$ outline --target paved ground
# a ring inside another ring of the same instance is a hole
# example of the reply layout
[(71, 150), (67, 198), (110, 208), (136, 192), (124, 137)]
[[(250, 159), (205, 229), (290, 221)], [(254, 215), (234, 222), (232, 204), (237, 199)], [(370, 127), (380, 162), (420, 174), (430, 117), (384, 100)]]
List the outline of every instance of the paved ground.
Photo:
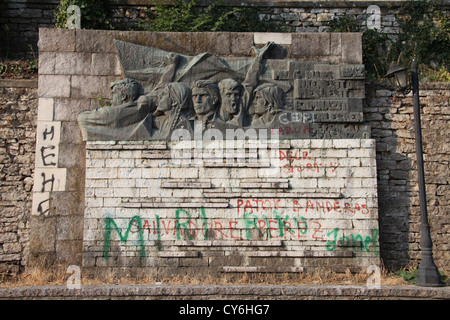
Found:
[(397, 300), (401, 299), (436, 300), (450, 300), (450, 286), (436, 288), (412, 286), (382, 286), (378, 289), (370, 289), (365, 286), (333, 285), (210, 285), (156, 285), (101, 285), (81, 286), (81, 289), (69, 289), (65, 286), (44, 286), (30, 287), (0, 288), (0, 300), (139, 300), (176, 300), (180, 301), (189, 300), (284, 300)]

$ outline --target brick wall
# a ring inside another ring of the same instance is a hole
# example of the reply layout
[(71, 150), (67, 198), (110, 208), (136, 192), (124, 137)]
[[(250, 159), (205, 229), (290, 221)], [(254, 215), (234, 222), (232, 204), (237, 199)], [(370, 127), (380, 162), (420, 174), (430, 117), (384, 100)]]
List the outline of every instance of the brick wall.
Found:
[(126, 143), (110, 144), (88, 143), (86, 157), (86, 174), (83, 267), (98, 272), (109, 268), (122, 269), (130, 266), (133, 272), (140, 269), (163, 277), (172, 274), (213, 274), (217, 272), (295, 272), (319, 270), (346, 271), (364, 271), (370, 264), (379, 265), (377, 193), (375, 151), (375, 140), (344, 139), (340, 140), (289, 140), (262, 142), (250, 142), (245, 146), (228, 147), (226, 140), (215, 142), (203, 142), (201, 147), (190, 143), (181, 149), (177, 142), (153, 142), (143, 145)]

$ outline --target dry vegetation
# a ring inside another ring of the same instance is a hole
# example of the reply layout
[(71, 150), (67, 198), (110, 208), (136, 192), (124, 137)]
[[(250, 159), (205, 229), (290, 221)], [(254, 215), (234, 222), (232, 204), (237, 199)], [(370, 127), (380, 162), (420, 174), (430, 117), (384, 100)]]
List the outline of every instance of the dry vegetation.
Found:
[[(105, 275), (100, 278), (90, 274), (83, 273), (81, 279), (81, 285), (122, 284), (130, 285), (137, 284), (173, 284), (196, 285), (266, 285), (274, 284), (289, 285), (366, 285), (370, 275), (364, 272), (358, 273), (352, 273), (348, 270), (344, 273), (333, 273), (327, 272), (288, 274), (265, 274), (261, 273), (249, 274), (224, 274), (221, 276), (208, 276), (203, 278), (177, 275), (172, 278), (166, 278), (158, 279), (149, 275), (138, 276), (132, 276), (128, 275), (120, 277), (112, 273)], [(66, 273), (67, 268), (62, 266), (55, 266), (51, 268), (32, 268), (16, 276), (12, 276), (0, 275), (0, 287), (36, 286), (47, 285), (65, 285), (70, 274)], [(397, 286), (409, 284), (400, 277), (392, 273), (382, 269), (381, 276), (381, 286)]]

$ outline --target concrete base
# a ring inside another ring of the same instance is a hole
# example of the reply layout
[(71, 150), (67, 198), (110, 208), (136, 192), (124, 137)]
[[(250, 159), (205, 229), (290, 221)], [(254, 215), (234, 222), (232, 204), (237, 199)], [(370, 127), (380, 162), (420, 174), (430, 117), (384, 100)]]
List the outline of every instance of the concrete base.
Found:
[(131, 300), (177, 300), (180, 304), (184, 300), (252, 300), (256, 299), (267, 300), (395, 300), (403, 299), (434, 300), (450, 300), (450, 287), (433, 288), (412, 286), (382, 286), (378, 289), (370, 289), (365, 286), (337, 285), (166, 285), (101, 285), (83, 286), (79, 289), (69, 289), (65, 286), (46, 286), (6, 288), (0, 289), (0, 300), (7, 300)]

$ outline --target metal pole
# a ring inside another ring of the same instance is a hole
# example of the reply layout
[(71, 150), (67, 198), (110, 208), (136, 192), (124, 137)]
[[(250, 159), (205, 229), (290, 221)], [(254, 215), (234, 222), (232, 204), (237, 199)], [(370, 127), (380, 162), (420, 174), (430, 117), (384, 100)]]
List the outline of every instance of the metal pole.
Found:
[(432, 240), (430, 234), (430, 227), (428, 223), (428, 219), (424, 170), (422, 143), (421, 124), (420, 114), (419, 91), (418, 68), (418, 63), (414, 60), (411, 66), (412, 87), (413, 93), (413, 100), (415, 127), (416, 153), (417, 159), (418, 177), (420, 204), (421, 222), (420, 229), (421, 260), (416, 278), (417, 280), (416, 285), (429, 287), (443, 286), (442, 279), (434, 262), (432, 254)]

